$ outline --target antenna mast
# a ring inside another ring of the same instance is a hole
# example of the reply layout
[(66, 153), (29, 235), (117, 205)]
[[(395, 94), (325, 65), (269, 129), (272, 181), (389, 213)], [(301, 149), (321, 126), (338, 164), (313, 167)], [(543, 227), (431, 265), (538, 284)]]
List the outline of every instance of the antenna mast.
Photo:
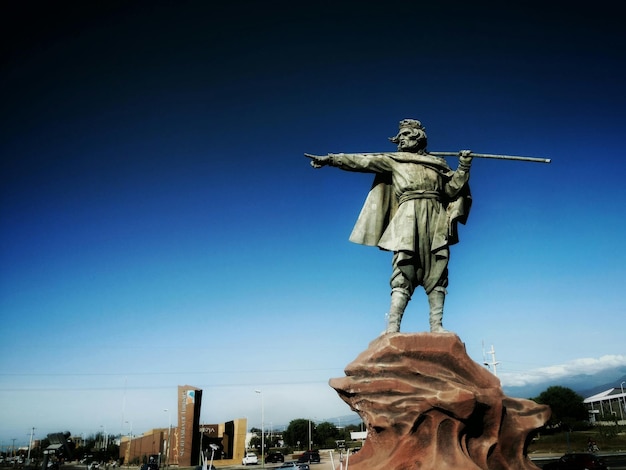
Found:
[(491, 346), (491, 350), (486, 353), (491, 355), (491, 362), (488, 362), (485, 357), (484, 346), (484, 342), (483, 345), (483, 363), (487, 368), (491, 369), (490, 365), (491, 366), (493, 367), (493, 373), (496, 377), (497, 375), (497, 365), (500, 363), (496, 361), (495, 350), (493, 345)]

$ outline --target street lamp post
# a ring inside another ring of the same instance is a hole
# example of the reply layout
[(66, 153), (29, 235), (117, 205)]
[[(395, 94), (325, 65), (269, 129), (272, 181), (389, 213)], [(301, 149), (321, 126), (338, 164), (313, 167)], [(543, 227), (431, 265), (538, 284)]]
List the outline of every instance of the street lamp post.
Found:
[(622, 412), (622, 421), (624, 421), (624, 410), (626, 410), (626, 398), (624, 395), (624, 384), (626, 384), (626, 382), (621, 382), (623, 383), (619, 384), (619, 387), (622, 392), (622, 401), (624, 402), (622, 406), (620, 406), (620, 408)]
[(264, 457), (265, 453), (264, 427), (264, 402), (263, 395), (261, 390), (255, 390), (255, 393), (258, 393), (261, 397), (261, 420), (262, 418), (261, 427), (261, 445), (262, 449), (261, 458), (262, 468), (265, 468), (265, 461)]
[(106, 452), (108, 445), (108, 438), (105, 425), (100, 425), (100, 426), (103, 430), (102, 445), (104, 449), (105, 453)]
[(171, 411), (168, 409), (164, 409), (164, 412), (168, 412), (168, 437), (167, 441), (166, 458), (165, 466), (168, 467), (169, 465), (170, 446), (171, 442), (171, 430), (172, 432), (171, 423)]
[(133, 438), (132, 437), (132, 421), (125, 421), (126, 424), (129, 424), (129, 437), (128, 446), (126, 450), (126, 456), (127, 469), (130, 465), (131, 453), (131, 446)]
[(35, 428), (33, 427), (32, 426), (30, 437), (28, 449), (27, 461), (27, 465), (30, 465), (30, 460), (31, 450), (34, 432)]
[[(313, 449), (312, 434), (312, 421), (311, 417), (309, 417), (308, 422), (308, 446), (306, 450), (309, 451)], [(311, 455), (309, 452), (309, 463), (311, 463)], [(315, 418), (317, 417), (312, 417)]]

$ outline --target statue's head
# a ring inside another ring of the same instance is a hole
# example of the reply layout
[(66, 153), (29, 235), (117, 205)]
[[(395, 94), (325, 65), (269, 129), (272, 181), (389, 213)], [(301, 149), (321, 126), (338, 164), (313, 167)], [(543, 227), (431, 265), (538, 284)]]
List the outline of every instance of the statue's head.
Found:
[(399, 133), (395, 136), (388, 139), (398, 145), (398, 151), (411, 152), (417, 152), (425, 150), (427, 145), (427, 136), (425, 130), (420, 121), (412, 119), (405, 119), (399, 122)]

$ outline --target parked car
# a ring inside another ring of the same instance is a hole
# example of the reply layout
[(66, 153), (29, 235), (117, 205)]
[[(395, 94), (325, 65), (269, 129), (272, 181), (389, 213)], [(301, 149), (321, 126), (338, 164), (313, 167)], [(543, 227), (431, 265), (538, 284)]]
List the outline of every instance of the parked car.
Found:
[(310, 470), (310, 466), (306, 463), (299, 463), (295, 461), (291, 461), (293, 462), (287, 462), (283, 463), (280, 467), (276, 467), (276, 468), (281, 469), (304, 470)]
[(555, 462), (551, 462), (543, 466), (543, 470), (609, 470), (604, 460), (591, 453), (569, 453), (564, 455), (558, 460)]
[(265, 457), (265, 463), (273, 463), (284, 462), (284, 456), (281, 452), (277, 451), (270, 451)]
[(254, 465), (258, 464), (258, 457), (255, 453), (249, 452), (243, 457), (242, 461), (242, 465), (247, 465), (254, 464)]
[(299, 457), (297, 461), (300, 463), (308, 462), (309, 463), (320, 463), (321, 459), (320, 456), (319, 451), (315, 450), (307, 450)]

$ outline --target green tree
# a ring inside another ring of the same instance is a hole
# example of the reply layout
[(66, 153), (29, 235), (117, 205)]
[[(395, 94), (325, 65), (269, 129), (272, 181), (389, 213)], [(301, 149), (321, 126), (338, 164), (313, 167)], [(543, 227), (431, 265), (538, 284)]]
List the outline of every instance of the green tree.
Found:
[(320, 446), (327, 448), (334, 448), (336, 444), (335, 440), (339, 439), (340, 432), (335, 425), (329, 422), (322, 422), (317, 425), (315, 429), (315, 442)]
[(346, 426), (342, 429), (340, 429), (339, 438), (348, 441), (352, 440), (351, 439), (351, 432), (357, 432), (361, 431), (361, 425), (353, 424), (351, 424)]
[(547, 425), (558, 426), (562, 428), (572, 429), (575, 424), (588, 419), (588, 414), (583, 402), (584, 398), (571, 389), (563, 386), (551, 386), (533, 400), (540, 404), (549, 405), (552, 411), (552, 415)]
[(250, 448), (257, 449), (261, 450), (261, 446), (262, 442), (260, 435), (258, 436), (251, 437), (249, 444)]
[[(300, 418), (291, 421), (283, 434), (284, 441), (288, 446), (300, 448), (300, 449), (308, 447), (309, 424), (309, 420)], [(313, 424), (311, 421), (311, 431), (313, 434)]]

